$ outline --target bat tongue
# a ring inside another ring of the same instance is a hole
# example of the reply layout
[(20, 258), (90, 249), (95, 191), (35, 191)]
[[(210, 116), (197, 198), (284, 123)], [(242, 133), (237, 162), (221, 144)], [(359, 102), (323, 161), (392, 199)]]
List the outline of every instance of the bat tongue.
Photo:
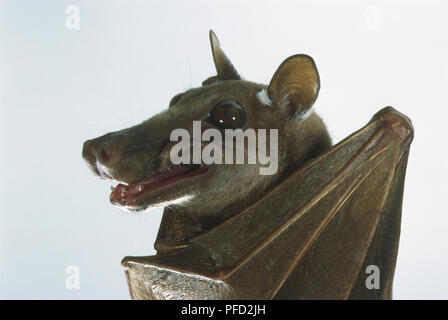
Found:
[(126, 206), (130, 205), (140, 196), (147, 191), (154, 190), (161, 187), (175, 182), (179, 180), (194, 176), (203, 173), (209, 169), (205, 166), (199, 165), (186, 165), (182, 164), (170, 168), (168, 171), (157, 174), (146, 181), (130, 185), (119, 184), (115, 187), (110, 195), (110, 200), (114, 205)]

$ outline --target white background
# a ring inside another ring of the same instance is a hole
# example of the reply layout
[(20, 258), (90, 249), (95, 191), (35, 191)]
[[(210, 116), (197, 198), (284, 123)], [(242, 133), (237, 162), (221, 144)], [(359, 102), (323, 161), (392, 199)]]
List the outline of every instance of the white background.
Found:
[[(410, 154), (404, 197), (401, 241), (393, 297), (400, 299), (448, 299), (447, 154), (447, 59), (448, 1), (313, 1), (71, 1), (0, 1), (0, 6), (0, 298), (112, 299), (129, 297), (120, 259), (127, 255), (150, 255), (161, 218), (162, 208), (146, 213), (130, 214), (111, 206), (108, 200), (109, 184), (94, 177), (81, 158), (82, 142), (87, 139), (136, 124), (165, 108), (174, 94), (200, 85), (202, 80), (215, 73), (208, 38), (208, 29), (214, 29), (223, 47), (242, 75), (248, 80), (267, 83), (279, 64), (289, 55), (306, 52), (314, 57), (320, 71), (322, 86), (315, 108), (327, 122), (335, 143), (362, 126), (382, 107), (392, 105), (413, 119), (415, 135)], [(65, 9), (71, 3), (80, 8), (80, 30), (67, 30)], [(80, 269), (80, 290), (68, 290), (65, 285), (67, 265), (77, 265)]]

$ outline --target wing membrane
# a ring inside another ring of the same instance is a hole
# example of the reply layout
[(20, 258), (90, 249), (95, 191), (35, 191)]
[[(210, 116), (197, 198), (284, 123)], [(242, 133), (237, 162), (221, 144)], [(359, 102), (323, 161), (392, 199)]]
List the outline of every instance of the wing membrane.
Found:
[[(367, 299), (390, 298), (398, 244), (401, 216), (401, 205), (406, 162), (413, 131), (409, 120), (389, 106), (377, 113), (368, 124), (289, 177), (259, 201), (214, 229), (194, 239), (187, 247), (171, 253), (149, 257), (129, 257), (124, 259), (130, 290), (140, 297), (161, 298), (154, 294), (157, 270), (170, 273), (175, 281), (194, 281), (198, 277), (197, 284), (209, 281), (215, 289), (205, 297), (209, 298), (276, 299)], [(365, 285), (366, 276), (365, 271), (368, 265), (378, 265), (380, 272), (380, 290), (368, 290)], [(177, 297), (193, 298), (194, 288), (182, 296), (182, 284), (167, 290)]]

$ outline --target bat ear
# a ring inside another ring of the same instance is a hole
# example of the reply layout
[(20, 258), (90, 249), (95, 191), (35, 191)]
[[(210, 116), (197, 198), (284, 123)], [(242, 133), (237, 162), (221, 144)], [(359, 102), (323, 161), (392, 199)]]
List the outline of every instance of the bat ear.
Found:
[(320, 83), (318, 71), (313, 59), (307, 55), (300, 54), (292, 56), (286, 59), (278, 68), (271, 80), (267, 90), (268, 95), (274, 106), (278, 107), (290, 117), (294, 119), (300, 120), (306, 117), (307, 113), (311, 108), (315, 101), (318, 95), (320, 87)]
[[(214, 61), (217, 72), (217, 78), (219, 81), (230, 80), (240, 80), (242, 79), (222, 49), (221, 49), (219, 41), (217, 37), (211, 29), (209, 34), (210, 38), (211, 47)], [(209, 77), (206, 81), (210, 79)]]

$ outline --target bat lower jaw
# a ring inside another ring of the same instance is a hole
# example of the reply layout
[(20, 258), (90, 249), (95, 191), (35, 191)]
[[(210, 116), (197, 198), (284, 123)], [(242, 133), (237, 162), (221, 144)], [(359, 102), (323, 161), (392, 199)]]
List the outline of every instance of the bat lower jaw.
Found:
[(141, 205), (140, 200), (148, 195), (149, 193), (157, 191), (181, 181), (204, 174), (208, 171), (208, 167), (204, 165), (178, 165), (170, 168), (166, 171), (155, 175), (147, 180), (142, 182), (129, 185), (119, 184), (113, 189), (110, 195), (110, 200), (112, 204), (135, 211), (148, 206)]

